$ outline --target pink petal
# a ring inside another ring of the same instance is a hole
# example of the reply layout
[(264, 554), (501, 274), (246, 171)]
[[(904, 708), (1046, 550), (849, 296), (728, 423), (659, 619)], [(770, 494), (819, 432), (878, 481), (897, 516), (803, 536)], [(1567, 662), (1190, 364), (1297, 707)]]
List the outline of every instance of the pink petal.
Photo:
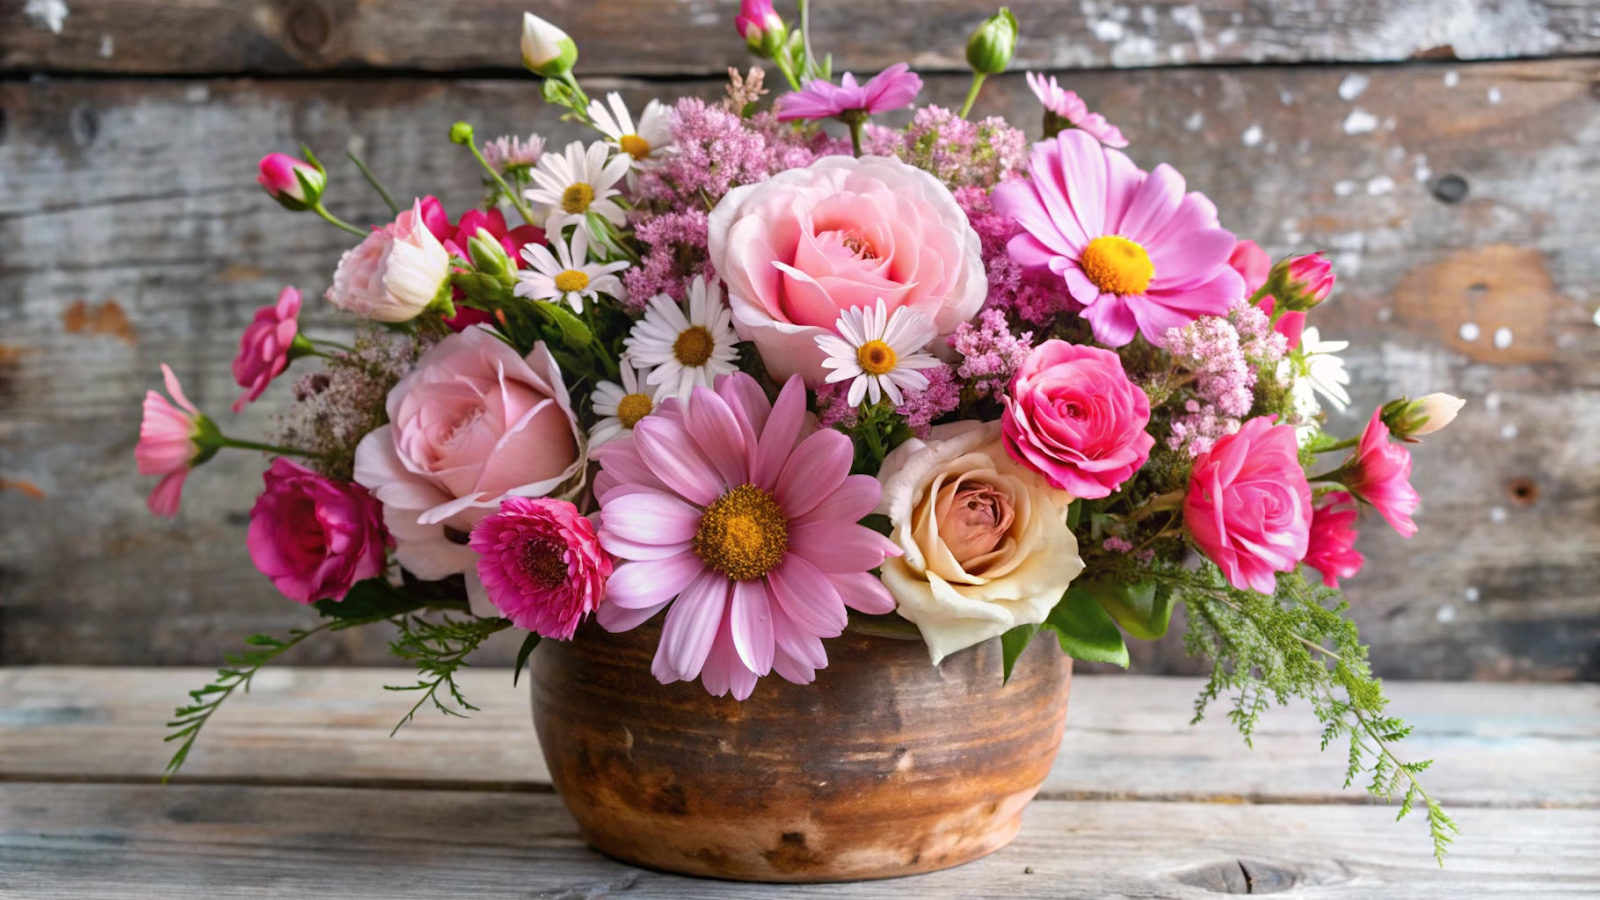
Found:
[(785, 515), (792, 519), (804, 515), (840, 486), (849, 472), (853, 459), (853, 448), (849, 438), (834, 430), (820, 430), (808, 436), (793, 451), (778, 478), (774, 495)]
[(686, 418), (686, 428), (700, 449), (710, 461), (726, 486), (732, 487), (750, 482), (749, 455), (744, 433), (740, 423), (723, 398), (712, 390), (697, 385), (692, 392)]
[(1081, 313), (1090, 323), (1096, 340), (1109, 347), (1120, 347), (1130, 342), (1138, 328), (1138, 322), (1126, 301), (1122, 298), (1106, 293)]
[(617, 566), (606, 584), (605, 603), (633, 609), (647, 608), (662, 605), (682, 592), (705, 568), (698, 557), (690, 550), (659, 560), (630, 562)]
[(642, 459), (654, 474), (673, 491), (696, 505), (707, 506), (723, 493), (723, 486), (713, 473), (710, 461), (705, 458), (683, 426), (669, 419), (651, 416), (640, 421), (634, 428), (633, 438)]
[(752, 483), (765, 490), (774, 491), (781, 473), (793, 450), (806, 414), (805, 387), (798, 375), (790, 377), (773, 406), (758, 444)]
[(607, 632), (616, 633), (630, 631), (649, 620), (666, 607), (667, 601), (656, 605), (635, 609), (603, 602), (598, 608), (596, 614), (596, 620)]
[(699, 525), (701, 512), (674, 496), (652, 491), (641, 491), (620, 495), (612, 494), (600, 511), (602, 528), (623, 539), (642, 544), (677, 544), (692, 540)]
[(872, 475), (851, 475), (834, 491), (828, 495), (813, 509), (803, 516), (795, 517), (793, 524), (842, 521), (855, 523), (872, 512), (881, 500), (882, 486)]
[(1177, 212), (1184, 198), (1185, 182), (1182, 176), (1169, 165), (1161, 164), (1151, 171), (1134, 194), (1128, 210), (1113, 230), (1149, 249), (1153, 239)]
[(823, 572), (831, 574), (862, 573), (879, 566), (894, 545), (881, 535), (863, 526), (832, 521), (821, 521), (807, 524), (791, 525), (789, 532), (789, 551), (807, 560)]
[(879, 615), (893, 612), (896, 607), (895, 600), (879, 578), (868, 572), (862, 572), (853, 574), (837, 574), (829, 576), (847, 607), (866, 614)]
[(767, 588), (760, 579), (734, 582), (730, 615), (732, 641), (744, 665), (757, 675), (764, 675), (771, 671), (774, 648), (774, 627)]
[(730, 583), (723, 575), (710, 570), (704, 570), (679, 595), (669, 609), (652, 669), (653, 674), (663, 683), (679, 680), (691, 680), (699, 676), (716, 635), (728, 597)]
[(841, 634), (847, 622), (845, 607), (832, 582), (814, 565), (795, 554), (785, 554), (783, 562), (767, 574), (767, 581), (780, 606), (797, 627), (810, 634), (820, 637), (835, 637)]
[(181, 494), (185, 480), (190, 470), (186, 468), (164, 476), (152, 491), (147, 500), (147, 506), (153, 514), (170, 517), (176, 515), (180, 506)]

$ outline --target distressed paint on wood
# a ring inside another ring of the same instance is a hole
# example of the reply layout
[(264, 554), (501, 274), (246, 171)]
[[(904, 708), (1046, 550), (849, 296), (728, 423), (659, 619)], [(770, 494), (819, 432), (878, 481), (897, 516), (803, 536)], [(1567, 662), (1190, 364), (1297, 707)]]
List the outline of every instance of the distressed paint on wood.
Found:
[[(1600, 334), (1594, 323), (1600, 265), (1593, 210), (1600, 199), (1600, 97), (1594, 60), (1366, 68), (1218, 69), (1083, 73), (1069, 82), (1128, 131), (1138, 163), (1170, 162), (1217, 202), (1226, 224), (1277, 253), (1326, 247), (1338, 263), (1342, 287), (1316, 320), (1327, 338), (1349, 338), (1357, 405), (1333, 424), (1353, 434), (1379, 399), (1440, 389), (1469, 399), (1459, 423), (1416, 449), (1422, 533), (1402, 542), (1373, 517), (1364, 528), (1367, 571), (1346, 583), (1380, 676), (1595, 679), (1600, 663)], [(338, 81), (16, 81), (0, 83), (0, 478), (23, 489), (0, 491), (0, 656), (5, 661), (212, 662), (250, 631), (281, 631), (311, 620), (251, 569), (242, 542), (260, 459), (226, 454), (192, 478), (177, 522), (149, 518), (132, 461), (140, 395), (157, 384), (156, 363), (170, 360), (193, 396), (233, 431), (250, 435), (285, 401), (282, 388), (237, 420), (221, 412), (237, 393), (226, 372), (239, 328), (285, 282), (319, 293), (343, 245), (339, 235), (276, 209), (253, 185), (253, 159), (304, 138), (334, 162), (333, 206), (349, 219), (370, 221), (379, 211), (337, 151), (358, 148), (397, 190), (432, 187), (457, 211), (478, 193), (471, 163), (439, 134), (455, 118), (474, 120), (481, 135), (538, 130), (563, 141), (576, 134), (540, 105), (531, 82), (406, 79)], [(385, 635), (374, 629), (319, 642), (295, 662), (383, 662)], [(1031, 123), (1033, 102), (1018, 78), (993, 79), (979, 109)], [(1175, 639), (1134, 647), (1140, 671), (1194, 671)], [(964, 78), (930, 77), (927, 100), (958, 102)], [(308, 327), (328, 337), (336, 319), (314, 303)], [(635, 105), (657, 89), (626, 80), (614, 83)], [(683, 82), (668, 90), (718, 94), (716, 82)], [(486, 658), (509, 663), (517, 641), (510, 638)], [(1352, 73), (1369, 79), (1359, 95), (1341, 87)]]

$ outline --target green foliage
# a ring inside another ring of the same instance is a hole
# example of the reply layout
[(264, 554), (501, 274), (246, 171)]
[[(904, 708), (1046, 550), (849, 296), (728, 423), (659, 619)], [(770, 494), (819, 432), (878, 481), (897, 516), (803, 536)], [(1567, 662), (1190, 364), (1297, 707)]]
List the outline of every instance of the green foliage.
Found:
[(1018, 626), (1005, 632), (1001, 637), (1003, 657), (1003, 675), (1004, 683), (1008, 683), (1016, 661), (1042, 627), (1038, 623)]
[(1129, 655), (1121, 632), (1115, 622), (1091, 594), (1074, 586), (1067, 591), (1060, 602), (1050, 612), (1042, 626), (1055, 632), (1062, 650), (1068, 655), (1084, 661), (1113, 663), (1126, 668), (1129, 663)]
[(529, 632), (526, 636), (523, 643), (518, 652), (515, 663), (513, 677), (513, 686), (517, 685), (522, 671), (533, 651), (541, 641), (541, 636), (535, 632)]
[(1155, 640), (1163, 636), (1168, 629), (1176, 595), (1170, 586), (1147, 581), (1134, 581), (1119, 578), (1084, 581), (1075, 586), (1093, 597), (1130, 636), (1143, 640)]
[[(401, 634), (389, 645), (392, 654), (415, 665), (418, 671), (418, 684), (387, 687), (389, 691), (421, 691), (419, 699), (391, 731), (391, 736), (412, 720), (416, 712), (427, 702), (445, 715), (466, 717), (462, 710), (477, 711), (465, 698), (454, 680), (455, 673), (467, 665), (466, 658), (493, 634), (511, 626), (507, 619), (456, 619), (444, 614), (438, 621), (403, 615), (397, 622)], [(439, 696), (442, 688), (446, 693), (446, 699)]]

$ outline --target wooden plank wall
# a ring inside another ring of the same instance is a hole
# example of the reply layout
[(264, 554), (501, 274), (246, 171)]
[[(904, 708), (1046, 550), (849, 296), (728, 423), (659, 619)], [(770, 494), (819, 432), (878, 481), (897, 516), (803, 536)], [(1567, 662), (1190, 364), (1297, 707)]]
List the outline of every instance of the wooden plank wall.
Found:
[[(1325, 336), (1349, 339), (1356, 407), (1334, 424), (1352, 434), (1380, 398), (1442, 389), (1469, 399), (1459, 423), (1416, 449), (1422, 533), (1405, 542), (1371, 519), (1360, 543), (1370, 562), (1348, 591), (1381, 675), (1401, 678), (1600, 679), (1600, 171), (1600, 7), (1592, 0), (1232, 0), (1054, 3), (1012, 3), (1026, 30), (1018, 65), (1052, 68), (1129, 134), (1138, 163), (1170, 162), (1217, 202), (1226, 224), (1276, 253), (1323, 248), (1337, 259), (1342, 287), (1317, 319)], [(191, 479), (180, 518), (157, 522), (142, 507), (150, 482), (133, 471), (139, 400), (165, 360), (228, 431), (251, 434), (283, 405), (280, 391), (237, 418), (225, 410), (237, 392), (226, 372), (239, 328), (286, 283), (320, 294), (344, 245), (342, 235), (276, 209), (254, 186), (254, 160), (306, 140), (332, 163), (331, 205), (352, 221), (380, 216), (341, 151), (357, 149), (400, 191), (435, 191), (456, 211), (479, 196), (475, 167), (442, 133), (456, 118), (474, 122), (480, 135), (539, 131), (559, 144), (578, 135), (541, 105), (534, 83), (516, 69), (519, 4), (500, 0), (187, 0), (0, 0), (0, 479), (0, 663), (209, 663), (241, 635), (310, 621), (251, 568), (242, 541), (262, 459), (226, 454)], [(577, 37), (591, 90), (620, 89), (633, 105), (662, 94), (720, 95), (722, 68), (745, 63), (732, 30), (733, 0), (555, 0), (532, 5)], [(966, 89), (959, 52), (964, 32), (988, 10), (966, 0), (913, 0), (880, 4), (820, 3), (815, 37), (844, 67), (867, 71), (906, 58), (929, 78), (924, 100), (954, 106)], [(298, 662), (384, 663), (383, 634), (345, 634), (301, 653)], [(1036, 107), (1018, 75), (992, 80), (978, 110), (1032, 125)], [(1193, 672), (1176, 639), (1136, 647), (1136, 669), (1151, 673)], [(314, 303), (309, 327), (332, 337), (344, 323)]]

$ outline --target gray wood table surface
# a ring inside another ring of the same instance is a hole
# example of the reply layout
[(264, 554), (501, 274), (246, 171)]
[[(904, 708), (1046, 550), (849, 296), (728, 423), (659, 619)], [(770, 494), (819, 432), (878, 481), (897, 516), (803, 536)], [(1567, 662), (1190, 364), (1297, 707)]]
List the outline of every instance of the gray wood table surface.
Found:
[(692, 897), (1203, 897), (1248, 892), (1310, 898), (1600, 897), (1600, 685), (1392, 683), (1393, 709), (1418, 727), (1406, 753), (1437, 758), (1427, 782), (1461, 824), (1462, 836), (1443, 870), (1434, 864), (1420, 818), (1394, 823), (1395, 811), (1341, 786), (1341, 754), (1317, 752), (1317, 724), (1306, 707), (1274, 710), (1249, 750), (1223, 720), (1187, 725), (1198, 680), (1089, 675), (1075, 680), (1063, 750), (1014, 844), (986, 859), (943, 873), (890, 881), (812, 887), (762, 886), (694, 880), (627, 867), (587, 849), (550, 786), (529, 717), (526, 687), (513, 688), (508, 670), (470, 670), (462, 684), (481, 711), (466, 721), (424, 715), (390, 739), (387, 733), (411, 701), (381, 688), (408, 675), (394, 670), (279, 669), (262, 672), (249, 695), (229, 702), (207, 729), (182, 775), (166, 786), (158, 779), (168, 751), (161, 724), (187, 689), (205, 683), (202, 669), (0, 667), (0, 897), (10, 898), (441, 897), (505, 898)]

